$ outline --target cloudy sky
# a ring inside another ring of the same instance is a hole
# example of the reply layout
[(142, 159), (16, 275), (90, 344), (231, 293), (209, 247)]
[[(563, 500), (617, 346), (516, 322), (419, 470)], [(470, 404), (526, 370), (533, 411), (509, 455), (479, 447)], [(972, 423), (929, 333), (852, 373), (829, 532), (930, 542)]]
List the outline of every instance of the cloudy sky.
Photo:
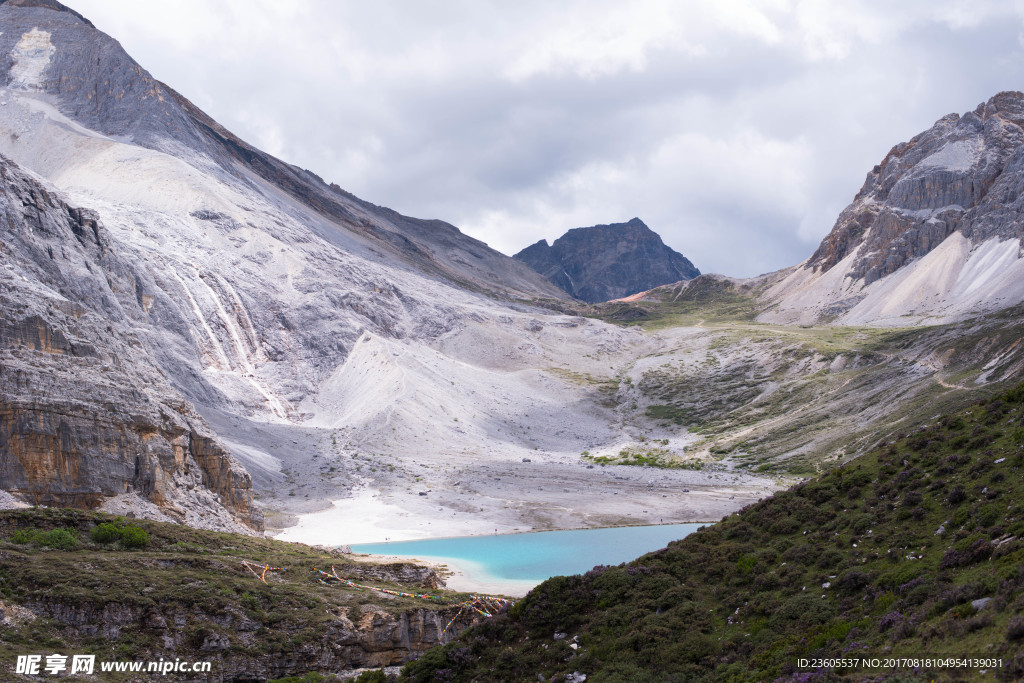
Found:
[(993, 1), (673, 0), (492, 0), (352, 0), (179, 0), (157, 3), (134, 0), (63, 0), (114, 37), (152, 74), (178, 90), (242, 138), (372, 202), (418, 217), (442, 218), (509, 255), (542, 238), (553, 240), (568, 228), (640, 218), (703, 271), (748, 276), (795, 264), (808, 256), (859, 188), (866, 174), (893, 145), (918, 133), (946, 113), (967, 111), (1000, 90), (1024, 90), (1024, 2)]

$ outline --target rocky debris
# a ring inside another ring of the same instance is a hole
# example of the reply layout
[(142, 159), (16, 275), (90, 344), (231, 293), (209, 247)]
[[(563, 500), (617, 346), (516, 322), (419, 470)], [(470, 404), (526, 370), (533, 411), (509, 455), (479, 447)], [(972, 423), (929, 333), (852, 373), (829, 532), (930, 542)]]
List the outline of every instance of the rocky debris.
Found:
[(522, 250), (514, 256), (575, 297), (590, 304), (624, 297), (663, 285), (697, 277), (701, 273), (689, 260), (663, 243), (660, 237), (636, 217), (625, 223), (571, 229), (549, 246), (544, 239)]
[(37, 615), (29, 609), (12, 602), (0, 602), (0, 623), (7, 627), (18, 627), (36, 619)]
[(992, 601), (992, 597), (986, 597), (984, 598), (976, 599), (971, 601), (972, 607), (977, 611), (983, 610), (989, 606)]
[(0, 510), (25, 508), (30, 507), (30, 505), (16, 498), (6, 491), (0, 490)]

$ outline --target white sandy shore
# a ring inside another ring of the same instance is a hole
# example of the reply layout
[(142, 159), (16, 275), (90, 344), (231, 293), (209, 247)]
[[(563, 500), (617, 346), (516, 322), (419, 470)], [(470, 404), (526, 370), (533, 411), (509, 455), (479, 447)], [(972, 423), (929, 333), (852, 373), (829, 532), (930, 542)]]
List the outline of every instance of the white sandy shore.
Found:
[(436, 557), (422, 558), (415, 557), (367, 554), (359, 554), (351, 556), (355, 560), (377, 562), (410, 562), (434, 568), (443, 579), (448, 589), (461, 592), (512, 597), (522, 597), (541, 582), (528, 580), (504, 580), (490, 577), (480, 565), (471, 561), (457, 558), (440, 558)]
[[(368, 488), (358, 488), (351, 497), (333, 501), (330, 508), (314, 513), (300, 515), (297, 525), (285, 529), (275, 536), (279, 540), (331, 546), (444, 537), (482, 535), (493, 532), (499, 528), (486, 521), (466, 515), (456, 518), (439, 516), (433, 518), (425, 508), (417, 511), (416, 507), (427, 508), (433, 505), (425, 502), (417, 506), (400, 507), (389, 501), (387, 494)], [(506, 532), (513, 530), (503, 526), (499, 531)]]
[(295, 525), (270, 534), (281, 540), (331, 546), (350, 544), (532, 531), (714, 521), (768, 494), (771, 481), (741, 473), (616, 467), (588, 469), (581, 464), (549, 462), (545, 463), (490, 462), (474, 466), (467, 465), (435, 481), (426, 496), (413, 488), (377, 486), (365, 481), (348, 497), (333, 499), (328, 507), (297, 514)]

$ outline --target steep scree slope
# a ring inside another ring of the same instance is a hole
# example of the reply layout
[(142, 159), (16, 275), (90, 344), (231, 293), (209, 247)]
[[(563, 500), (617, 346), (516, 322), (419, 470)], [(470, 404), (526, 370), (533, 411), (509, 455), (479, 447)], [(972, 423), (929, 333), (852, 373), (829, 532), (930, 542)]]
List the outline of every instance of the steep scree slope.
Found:
[(153, 284), (124, 260), (94, 212), (69, 206), (8, 161), (0, 157), (0, 252), (4, 256), (0, 276), (0, 479), (0, 486), (33, 503), (98, 507), (114, 497), (141, 500), (160, 509), (154, 515), (205, 527), (240, 530), (240, 523), (261, 531), (263, 515), (253, 507), (250, 476), (228, 453), (156, 366), (142, 345), (133, 325), (145, 318), (151, 301), (144, 292)]

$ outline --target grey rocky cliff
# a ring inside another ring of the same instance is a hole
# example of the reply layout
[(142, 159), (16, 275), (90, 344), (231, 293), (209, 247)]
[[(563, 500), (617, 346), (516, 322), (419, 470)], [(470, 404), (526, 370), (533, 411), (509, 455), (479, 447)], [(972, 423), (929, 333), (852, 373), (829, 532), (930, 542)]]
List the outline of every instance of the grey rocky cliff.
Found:
[(1024, 228), (1018, 218), (1024, 207), (1024, 93), (1003, 91), (964, 115), (950, 114), (938, 120), (930, 129), (892, 148), (880, 164), (874, 167), (852, 203), (841, 213), (833, 228), (807, 263), (817, 271), (827, 271), (860, 247), (860, 253), (847, 269), (848, 277), (869, 284), (891, 274), (912, 260), (927, 254), (956, 230), (976, 244), (993, 237), (1014, 238), (1024, 237)]
[(132, 326), (145, 315), (145, 280), (113, 247), (94, 211), (69, 206), (6, 159), (0, 157), (0, 251), (4, 261), (0, 273), (0, 463), (0, 486), (30, 503), (95, 508), (114, 497), (135, 496), (156, 506), (168, 518), (209, 528), (262, 530), (262, 514), (253, 506), (250, 476), (213, 437), (210, 429), (156, 367)]
[(664, 244), (659, 236), (636, 217), (627, 222), (572, 229), (549, 245), (544, 239), (522, 250), (514, 256), (578, 299), (591, 303), (612, 300), (651, 289), (658, 286), (691, 279), (701, 274), (685, 257)]

